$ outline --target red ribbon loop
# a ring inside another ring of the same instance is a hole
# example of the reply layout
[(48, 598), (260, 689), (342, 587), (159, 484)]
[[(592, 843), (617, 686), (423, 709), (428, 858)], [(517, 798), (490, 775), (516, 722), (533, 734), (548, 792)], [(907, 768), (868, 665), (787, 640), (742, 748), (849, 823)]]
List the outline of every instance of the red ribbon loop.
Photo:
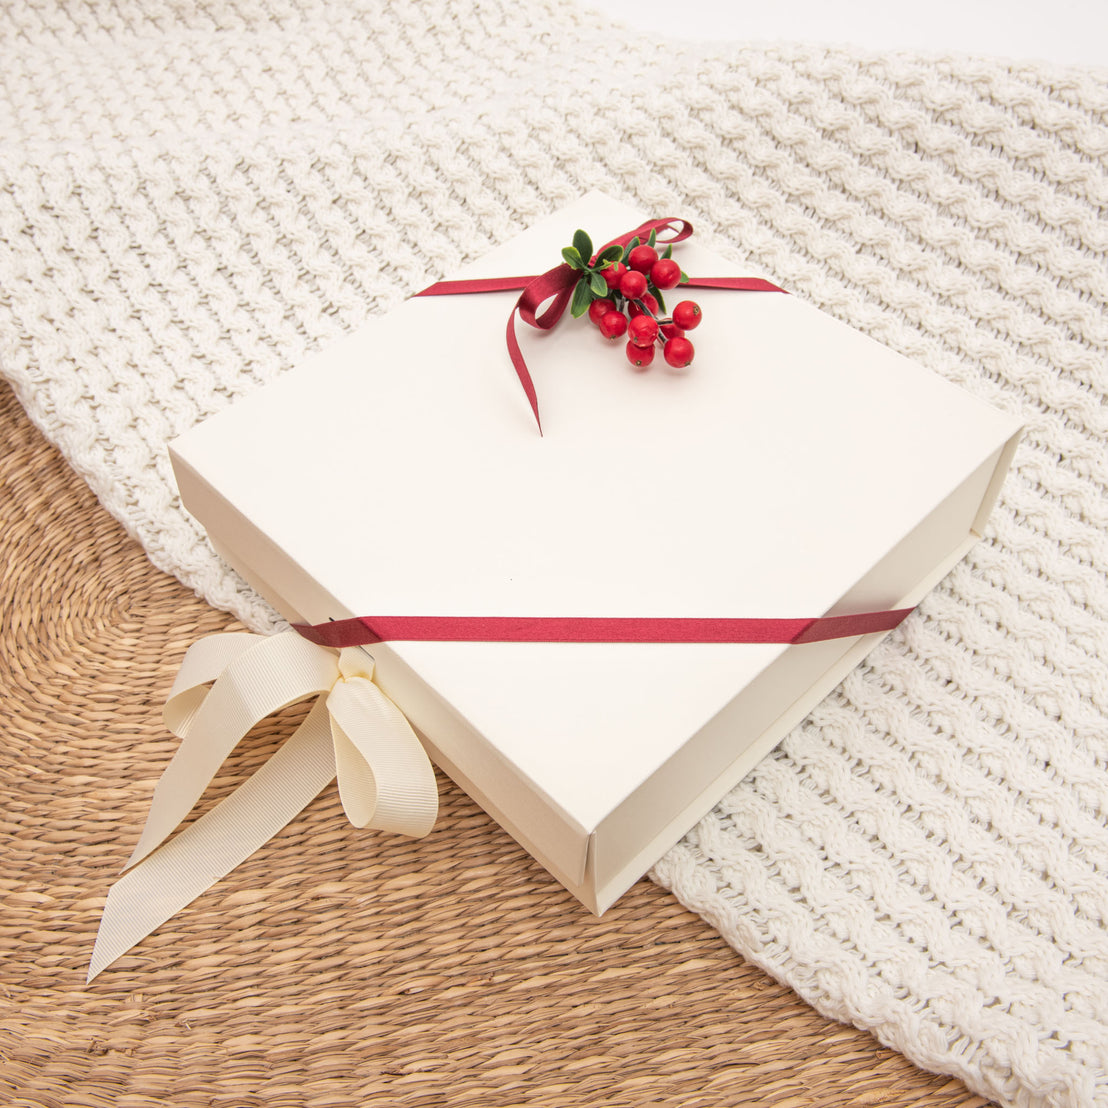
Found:
[[(533, 279), (524, 289), (516, 304), (516, 310), (526, 323), (539, 329), (549, 330), (559, 321), (571, 301), (574, 287), (578, 280), (578, 272), (566, 263), (562, 264)], [(537, 315), (538, 309), (553, 297), (553, 302), (542, 315)]]
[(672, 217), (664, 219), (648, 220), (635, 229), (620, 236), (605, 244), (596, 252), (597, 256), (613, 245), (627, 246), (635, 238), (648, 239), (651, 232), (655, 232), (656, 242), (667, 245), (685, 240), (693, 234), (693, 227), (688, 221), (677, 217)]

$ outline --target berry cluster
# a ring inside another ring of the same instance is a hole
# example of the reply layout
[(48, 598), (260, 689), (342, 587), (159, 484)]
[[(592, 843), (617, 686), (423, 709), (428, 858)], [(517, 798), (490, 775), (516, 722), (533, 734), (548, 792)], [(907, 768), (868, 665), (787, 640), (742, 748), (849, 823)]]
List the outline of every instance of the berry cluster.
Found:
[(667, 317), (661, 291), (672, 289), (689, 280), (672, 257), (672, 244), (659, 256), (653, 230), (645, 244), (635, 237), (626, 246), (612, 245), (593, 257), (591, 238), (583, 231), (577, 230), (571, 247), (562, 250), (564, 261), (582, 274), (575, 286), (571, 309), (574, 318), (586, 314), (606, 338), (617, 339), (627, 336), (626, 355), (634, 369), (645, 370), (653, 362), (657, 347), (661, 342), (664, 360), (674, 369), (684, 369), (693, 361), (694, 347), (684, 334), (699, 325), (702, 314), (699, 305), (690, 300), (680, 301)]

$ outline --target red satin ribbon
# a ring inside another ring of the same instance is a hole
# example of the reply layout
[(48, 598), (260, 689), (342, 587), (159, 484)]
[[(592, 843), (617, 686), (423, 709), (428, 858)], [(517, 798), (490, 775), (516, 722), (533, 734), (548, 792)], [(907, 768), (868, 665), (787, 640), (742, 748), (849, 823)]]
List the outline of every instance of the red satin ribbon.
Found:
[[(540, 434), (542, 430), (535, 386), (519, 345), (515, 329), (516, 313), (531, 326), (544, 330), (554, 328), (569, 306), (580, 272), (563, 263), (540, 275), (512, 278), (496, 278), (438, 282), (414, 295), (418, 297), (523, 290), (508, 319), (506, 333), (506, 343), (512, 363), (532, 409)], [(648, 221), (605, 244), (596, 251), (597, 256), (612, 245), (627, 246), (633, 238), (647, 239), (653, 230), (657, 242), (663, 245), (682, 241), (692, 234), (692, 225), (683, 219), (670, 218)], [(682, 287), (731, 289), (741, 291), (786, 291), (768, 281), (756, 278), (700, 278), (690, 280)], [(538, 310), (548, 301), (552, 302), (540, 315)]]
[(757, 643), (800, 644), (888, 631), (899, 625), (913, 609), (909, 608), (839, 616), (790, 619), (771, 618), (561, 617), (432, 617), (428, 616), (356, 617), (314, 625), (293, 625), (302, 636), (319, 645), (335, 648), (376, 644), (389, 641), (623, 643)]
[[(757, 643), (800, 644), (888, 631), (900, 624), (912, 608), (830, 617), (790, 619), (724, 618), (488, 617), (358, 617), (314, 625), (293, 625), (302, 636), (319, 645), (338, 648), (394, 641), (452, 641), (603, 643)], [(541, 432), (537, 395), (515, 333), (516, 314), (533, 327), (549, 331), (560, 319), (570, 303), (580, 272), (564, 263), (540, 275), (438, 282), (415, 295), (430, 296), (523, 290), (508, 319), (506, 339), (511, 359)], [(683, 219), (650, 220), (599, 248), (597, 255), (611, 245), (625, 246), (635, 237), (646, 239), (653, 230), (660, 244), (682, 241), (691, 235), (693, 226)], [(757, 278), (692, 278), (682, 287), (785, 292), (771, 282)]]

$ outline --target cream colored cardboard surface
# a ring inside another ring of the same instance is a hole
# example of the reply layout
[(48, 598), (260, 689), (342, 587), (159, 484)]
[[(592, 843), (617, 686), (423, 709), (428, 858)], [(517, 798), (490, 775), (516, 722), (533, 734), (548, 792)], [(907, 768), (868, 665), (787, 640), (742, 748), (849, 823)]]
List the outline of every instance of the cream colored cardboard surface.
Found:
[[(935, 572), (957, 558), (1003, 467), (1016, 425), (928, 372), (789, 295), (698, 290), (668, 294), (671, 305), (688, 294), (704, 308), (695, 363), (683, 376), (667, 371), (660, 358), (648, 373), (637, 375), (588, 322), (566, 319), (549, 335), (517, 325), (539, 394), (545, 433), (540, 438), (504, 347), (503, 331), (517, 293), (415, 299), (178, 440), (172, 449), (184, 499), (237, 565), (287, 614), (315, 622), (352, 615), (744, 616), (793, 617), (898, 606)], [(426, 736), (439, 761), (592, 908), (599, 889), (629, 884), (665, 846), (702, 812), (750, 744), (777, 741), (768, 731), (852, 653), (853, 641), (791, 648), (764, 645), (400, 643), (374, 648), (380, 682)], [(599, 243), (638, 224), (643, 216), (595, 194), (500, 248), (459, 276), (507, 276), (550, 268), (579, 225)], [(701, 277), (739, 274), (692, 239), (675, 250), (684, 269)]]

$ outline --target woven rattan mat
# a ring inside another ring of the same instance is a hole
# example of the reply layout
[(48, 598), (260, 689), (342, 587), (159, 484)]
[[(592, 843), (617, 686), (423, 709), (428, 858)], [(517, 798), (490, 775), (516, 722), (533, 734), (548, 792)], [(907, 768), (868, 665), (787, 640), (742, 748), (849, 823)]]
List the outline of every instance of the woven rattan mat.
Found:
[[(83, 977), (107, 888), (134, 844), (152, 789), (176, 742), (160, 722), (160, 703), (187, 645), (201, 634), (228, 628), (230, 621), (157, 571), (29, 423), (5, 384), (0, 387), (0, 536), (3, 576), (3, 846), (0, 1009), (0, 1102), (13, 1108), (151, 1108), (162, 1105), (287, 1108), (369, 1105), (649, 1105), (714, 1106), (767, 1105), (980, 1106), (987, 1103), (951, 1079), (924, 1073), (859, 1030), (826, 1021), (782, 986), (746, 964), (709, 928), (648, 880), (637, 884), (603, 919), (595, 920), (447, 779), (440, 780), (444, 814), (432, 836), (417, 843), (351, 830), (332, 791), (255, 856), (86, 989)], [(287, 718), (263, 724), (206, 799), (218, 800), (264, 759), (289, 729)]]

